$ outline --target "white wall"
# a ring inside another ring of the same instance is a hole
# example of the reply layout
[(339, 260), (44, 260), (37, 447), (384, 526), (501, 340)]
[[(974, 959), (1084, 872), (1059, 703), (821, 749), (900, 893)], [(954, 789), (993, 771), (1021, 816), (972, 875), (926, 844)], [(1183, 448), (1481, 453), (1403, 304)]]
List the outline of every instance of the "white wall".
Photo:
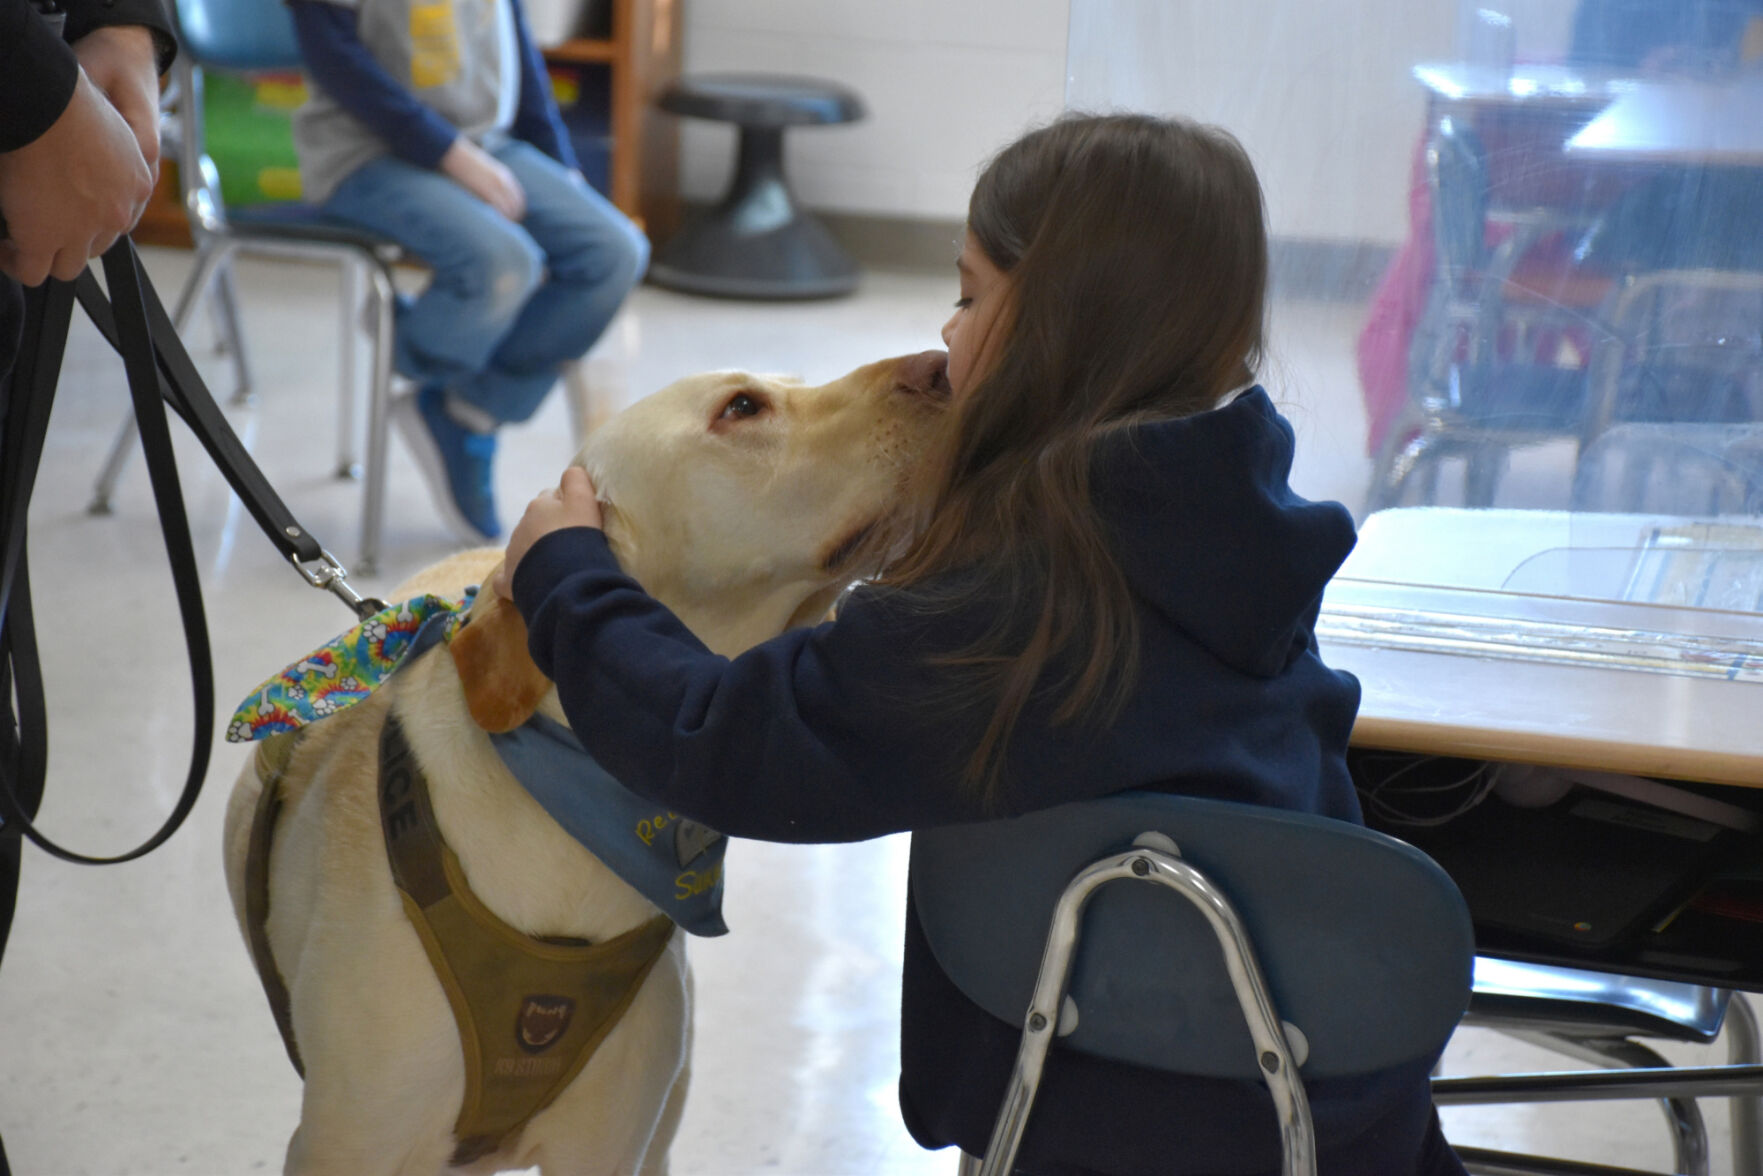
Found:
[[(1396, 243), (1406, 234), (1408, 172), (1425, 113), (1424, 95), (1410, 73), (1415, 62), (1453, 56), (1461, 5), (1500, 8), (1513, 18), (1521, 57), (1555, 56), (1563, 49), (1574, 0), (684, 0), (683, 65), (687, 72), (751, 71), (820, 76), (840, 80), (862, 94), (871, 112), (864, 122), (837, 127), (792, 129), (787, 138), (788, 166), (797, 192), (810, 207), (876, 216), (942, 220), (962, 219), (973, 178), (988, 155), (1024, 129), (1058, 114), (1066, 98), (1069, 29), (1071, 104), (1086, 109), (1125, 107), (1175, 112), (1226, 125), (1244, 141), (1263, 177), (1275, 236)], [(722, 125), (687, 119), (682, 130), (682, 188), (688, 199), (711, 201), (722, 191), (733, 158), (733, 130)]]
[(1406, 232), (1408, 173), (1424, 113), (1422, 93), (1408, 72), (1416, 60), (1447, 56), (1455, 30), (1455, 7), (1432, 0), (1263, 0), (1235, 4), (1145, 0), (1073, 0), (1071, 104), (1084, 109), (1123, 107), (1184, 114), (1228, 127), (1243, 141), (1261, 175), (1275, 236), (1397, 242)]
[[(842, 82), (862, 95), (870, 111), (867, 120), (842, 126), (792, 128), (786, 136), (787, 168), (798, 195), (811, 207), (877, 216), (937, 220), (961, 220), (974, 178), (984, 159), (1023, 130), (1058, 114), (1063, 101), (1067, 0), (684, 0), (683, 64), (685, 72), (769, 72), (824, 77)], [(721, 193), (733, 160), (733, 130), (724, 125), (689, 119), (682, 125), (681, 189), (689, 200), (711, 200)]]

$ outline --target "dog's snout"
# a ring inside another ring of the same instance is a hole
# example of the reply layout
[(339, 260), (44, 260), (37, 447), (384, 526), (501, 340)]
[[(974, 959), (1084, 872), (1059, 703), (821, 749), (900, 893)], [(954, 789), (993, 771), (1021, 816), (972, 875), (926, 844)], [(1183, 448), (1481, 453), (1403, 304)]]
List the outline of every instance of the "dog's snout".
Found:
[(917, 394), (940, 398), (949, 397), (951, 390), (947, 377), (947, 352), (940, 350), (929, 350), (901, 360), (898, 375), (899, 384), (904, 390)]

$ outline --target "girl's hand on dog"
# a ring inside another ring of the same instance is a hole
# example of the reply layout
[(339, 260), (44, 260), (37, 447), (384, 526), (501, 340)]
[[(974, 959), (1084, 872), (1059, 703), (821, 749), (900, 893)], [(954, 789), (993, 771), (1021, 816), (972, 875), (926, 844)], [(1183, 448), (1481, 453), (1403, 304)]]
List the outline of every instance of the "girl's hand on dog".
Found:
[(511, 599), (513, 575), (521, 559), (540, 538), (554, 531), (574, 527), (602, 528), (602, 516), (595, 487), (586, 471), (577, 465), (565, 469), (559, 487), (540, 494), (531, 501), (509, 539), (501, 572), (495, 577), (493, 586), (498, 595)]

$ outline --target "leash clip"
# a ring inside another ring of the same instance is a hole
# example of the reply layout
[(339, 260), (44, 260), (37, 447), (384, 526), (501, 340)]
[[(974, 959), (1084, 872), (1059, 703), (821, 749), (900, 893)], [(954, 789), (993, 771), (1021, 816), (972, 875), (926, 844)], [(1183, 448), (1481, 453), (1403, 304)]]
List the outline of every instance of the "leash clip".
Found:
[(321, 549), (321, 558), (316, 569), (310, 568), (291, 552), (288, 557), (295, 568), (312, 586), (329, 591), (352, 609), (359, 619), (365, 619), (385, 609), (387, 603), (375, 597), (363, 597), (347, 583), (347, 569), (327, 550)]

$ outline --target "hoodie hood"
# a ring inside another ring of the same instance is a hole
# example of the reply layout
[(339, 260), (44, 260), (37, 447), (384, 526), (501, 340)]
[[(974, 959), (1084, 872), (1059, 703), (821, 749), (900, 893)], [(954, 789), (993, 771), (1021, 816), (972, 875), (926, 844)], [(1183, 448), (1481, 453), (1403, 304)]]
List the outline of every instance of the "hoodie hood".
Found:
[(1220, 408), (1184, 418), (1129, 428), (1107, 435), (1098, 446), (1092, 477), (1094, 501), (1113, 537), (1130, 588), (1150, 610), (1232, 668), (1270, 678), (1309, 646), (1323, 590), (1355, 544), (1352, 516), (1337, 502), (1312, 502), (1294, 494), (1288, 483), (1294, 449), (1294, 432), (1258, 385)]

